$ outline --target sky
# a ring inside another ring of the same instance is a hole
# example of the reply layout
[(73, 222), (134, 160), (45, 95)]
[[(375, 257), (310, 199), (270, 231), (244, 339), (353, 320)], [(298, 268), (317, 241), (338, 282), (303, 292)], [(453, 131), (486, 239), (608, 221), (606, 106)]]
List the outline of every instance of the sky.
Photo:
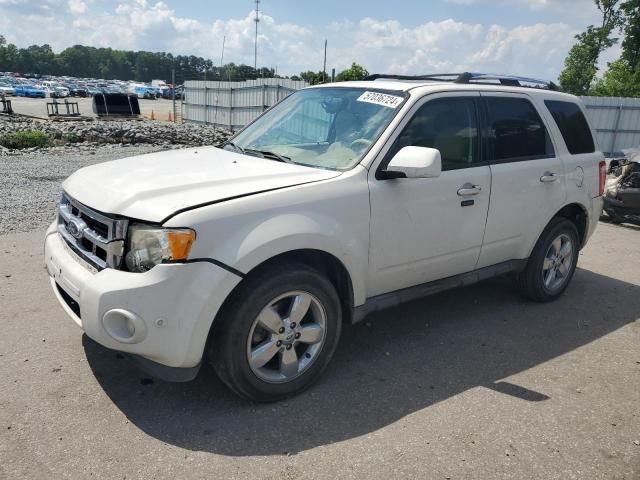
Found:
[[(555, 80), (562, 69), (565, 56), (574, 41), (573, 37), (588, 25), (599, 23), (599, 14), (593, 0), (406, 0), (384, 1), (344, 0), (262, 0), (259, 26), (258, 66), (277, 68), (279, 74), (290, 75), (309, 70), (322, 71), (324, 40), (328, 40), (327, 69), (340, 71), (356, 61), (372, 73), (417, 74), (472, 71), (521, 75)], [(224, 61), (254, 65), (255, 3), (251, 0), (0, 0), (0, 34), (20, 47), (48, 43), (57, 52), (75, 44), (131, 50), (167, 51), (176, 54), (199, 55), (220, 63), (225, 36)], [(619, 47), (614, 47), (601, 58), (601, 67), (618, 56)]]

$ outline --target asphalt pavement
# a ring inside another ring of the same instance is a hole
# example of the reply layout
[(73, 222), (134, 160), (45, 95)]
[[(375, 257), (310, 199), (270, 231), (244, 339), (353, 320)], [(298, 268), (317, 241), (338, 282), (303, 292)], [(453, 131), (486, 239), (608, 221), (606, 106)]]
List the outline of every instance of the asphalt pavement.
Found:
[(587, 248), (581, 253), (578, 270), (568, 291), (555, 303), (540, 305), (521, 299), (509, 277), (445, 293), (377, 314), (345, 329), (334, 360), (320, 382), (304, 394), (284, 402), (267, 405), (249, 403), (233, 396), (206, 367), (191, 384), (169, 384), (147, 377), (119, 355), (92, 342), (65, 316), (52, 295), (42, 260), (43, 231), (0, 236), (0, 455), (0, 479), (42, 478), (319, 479), (640, 479), (640, 228), (601, 224)]

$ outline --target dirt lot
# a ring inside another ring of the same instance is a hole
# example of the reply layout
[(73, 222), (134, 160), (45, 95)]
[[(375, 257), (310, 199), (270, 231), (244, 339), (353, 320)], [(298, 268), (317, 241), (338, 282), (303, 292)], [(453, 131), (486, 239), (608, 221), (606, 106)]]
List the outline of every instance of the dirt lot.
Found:
[(335, 360), (320, 383), (300, 397), (274, 405), (249, 404), (231, 395), (206, 367), (195, 381), (187, 384), (170, 384), (150, 379), (115, 354), (86, 339), (55, 303), (42, 262), (42, 231), (0, 236), (0, 323), (4, 330), (0, 340), (0, 478), (280, 478), (561, 479), (640, 479), (640, 230), (603, 224), (582, 254), (573, 284), (558, 302), (546, 305), (529, 303), (518, 296), (507, 278), (433, 297), (379, 314), (364, 323), (345, 328)]
[[(43, 118), (47, 118), (47, 102), (52, 102), (53, 100), (49, 98), (45, 99), (40, 99), (20, 97), (9, 97), (12, 103), (12, 107), (15, 113), (34, 116)], [(168, 113), (173, 112), (172, 101), (163, 99), (153, 100), (148, 100), (140, 99), (139, 102), (142, 115), (149, 118), (153, 110), (155, 119), (160, 120), (168, 120)], [(80, 112), (84, 116), (95, 117), (92, 108), (92, 98), (68, 98), (68, 102), (77, 102)], [(181, 104), (177, 99), (176, 104), (177, 111), (180, 112)], [(64, 103), (64, 99), (57, 99), (57, 103)]]

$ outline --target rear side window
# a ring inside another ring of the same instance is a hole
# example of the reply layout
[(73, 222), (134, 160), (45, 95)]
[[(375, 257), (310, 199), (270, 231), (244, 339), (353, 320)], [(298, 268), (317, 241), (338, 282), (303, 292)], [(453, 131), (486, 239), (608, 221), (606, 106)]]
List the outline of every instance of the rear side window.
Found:
[(549, 135), (538, 113), (530, 101), (522, 98), (500, 97), (489, 97), (485, 99), (488, 110), (488, 127), (489, 154), (494, 163), (502, 163), (554, 157), (554, 151)]
[(553, 117), (562, 135), (568, 150), (572, 155), (591, 153), (595, 152), (595, 144), (587, 121), (579, 106), (575, 103), (562, 101), (554, 101), (546, 100), (545, 104)]

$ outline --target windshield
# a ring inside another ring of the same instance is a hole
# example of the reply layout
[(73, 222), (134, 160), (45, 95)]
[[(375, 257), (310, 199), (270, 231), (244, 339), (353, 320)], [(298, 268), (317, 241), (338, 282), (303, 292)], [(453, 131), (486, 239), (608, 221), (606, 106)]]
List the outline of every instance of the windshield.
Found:
[(323, 168), (343, 170), (352, 168), (359, 162), (389, 123), (405, 98), (405, 93), (394, 91), (367, 90), (360, 88), (328, 87), (302, 90), (291, 95), (240, 132), (225, 148), (272, 159)]

